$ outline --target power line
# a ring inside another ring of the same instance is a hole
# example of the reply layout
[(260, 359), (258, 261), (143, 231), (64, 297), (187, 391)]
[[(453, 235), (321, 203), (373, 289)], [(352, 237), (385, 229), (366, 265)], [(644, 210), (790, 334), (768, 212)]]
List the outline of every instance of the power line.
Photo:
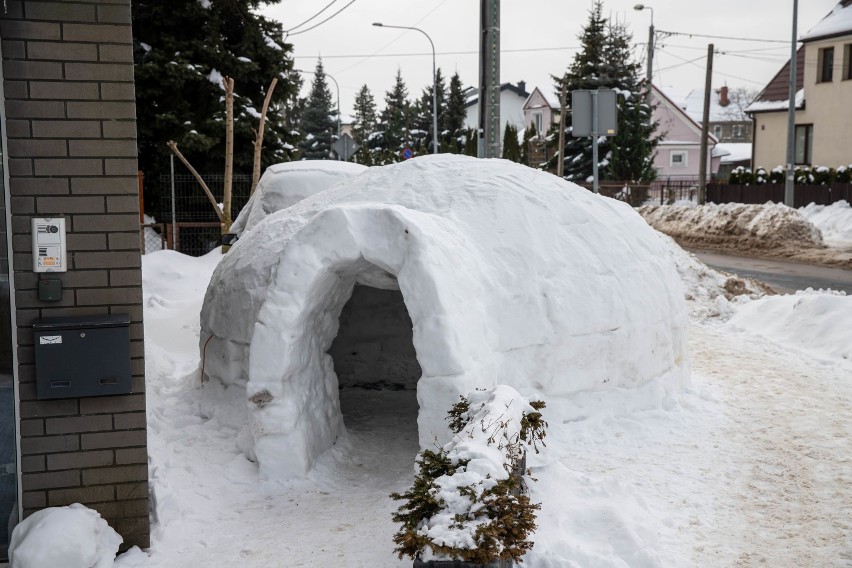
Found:
[(339, 10), (324, 20), (313, 26), (303, 30), (290, 34), (288, 35), (298, 35), (312, 30), (318, 27), (327, 22), (339, 14), (347, 8), (357, 0), (352, 0), (345, 5)]
[(325, 6), (318, 12), (306, 20), (295, 26), (287, 30), (283, 30), (286, 35), (308, 23), (323, 13), (327, 9), (337, 2), (339, 0), (333, 0)]
[[(371, 58), (380, 57), (402, 57), (425, 56), (432, 56), (431, 52), (422, 52), (418, 53), (403, 53), (381, 54), (376, 53), (370, 54), (353, 54), (321, 55), (323, 59)], [(562, 47), (545, 47), (533, 48), (507, 49), (501, 50), (501, 53), (516, 53), (537, 52), (552, 51), (575, 50), (582, 48), (579, 46), (566, 46)], [(441, 56), (452, 55), (477, 55), (479, 51), (453, 51), (451, 52), (438, 52), (435, 54)], [(294, 56), (294, 59), (303, 58), (310, 58), (315, 59), (321, 56), (304, 55), (302, 56)]]
[(658, 33), (663, 34), (676, 36), (699, 37), (704, 38), (732, 40), (770, 43), (789, 44), (789, 41), (752, 38), (713, 35), (681, 32), (677, 32), (658, 30)]
[[(736, 79), (758, 85), (762, 85), (765, 86), (765, 83), (742, 77), (714, 70), (714, 74), (717, 74), (722, 76)], [(659, 50), (659, 51), (684, 62), (683, 64), (690, 64), (694, 66), (700, 68), (704, 68), (701, 66), (696, 64), (695, 61), (706, 58), (707, 56), (693, 60), (687, 60), (679, 56), (667, 51), (663, 50)]]

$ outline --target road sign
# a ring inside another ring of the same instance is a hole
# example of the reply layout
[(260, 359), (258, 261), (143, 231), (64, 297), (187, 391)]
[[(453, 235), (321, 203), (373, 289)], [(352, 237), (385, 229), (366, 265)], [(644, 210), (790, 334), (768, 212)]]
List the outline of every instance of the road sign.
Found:
[(346, 133), (344, 133), (333, 143), (332, 148), (343, 161), (347, 161), (352, 157), (359, 147), (352, 137)]
[(406, 160), (411, 158), (412, 156), (413, 158), (413, 150), (409, 148), (405, 148), (402, 152), (401, 154), (404, 160), (405, 159)]
[[(577, 137), (587, 137), (592, 136), (593, 126), (593, 91), (587, 90), (572, 91), (572, 136)], [(597, 114), (598, 122), (596, 132), (597, 136), (613, 136), (617, 134), (616, 94), (614, 90), (608, 89), (597, 89)]]

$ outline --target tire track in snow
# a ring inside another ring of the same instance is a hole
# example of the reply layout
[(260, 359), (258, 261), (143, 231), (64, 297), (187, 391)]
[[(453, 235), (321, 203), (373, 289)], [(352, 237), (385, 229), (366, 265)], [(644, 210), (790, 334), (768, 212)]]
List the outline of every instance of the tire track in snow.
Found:
[(852, 370), (846, 366), (831, 366), (790, 352), (762, 338), (698, 324), (691, 329), (691, 348), (696, 376), (711, 386), (725, 402), (727, 429), (721, 433), (719, 459), (723, 460), (724, 481), (730, 489), (718, 493), (716, 504), (717, 521), (707, 541), (715, 544), (698, 551), (712, 558), (728, 557), (726, 562), (712, 565), (797, 567), (810, 566), (852, 566), (852, 388)]

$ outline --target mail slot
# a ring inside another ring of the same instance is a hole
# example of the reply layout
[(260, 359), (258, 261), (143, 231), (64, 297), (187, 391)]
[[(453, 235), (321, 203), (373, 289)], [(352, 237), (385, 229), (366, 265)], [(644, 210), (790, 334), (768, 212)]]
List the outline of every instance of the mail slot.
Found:
[(35, 319), (33, 326), (34, 334), (37, 392), (38, 399), (74, 398), (132, 393), (129, 329), (129, 315), (92, 315), (79, 317), (56, 317)]

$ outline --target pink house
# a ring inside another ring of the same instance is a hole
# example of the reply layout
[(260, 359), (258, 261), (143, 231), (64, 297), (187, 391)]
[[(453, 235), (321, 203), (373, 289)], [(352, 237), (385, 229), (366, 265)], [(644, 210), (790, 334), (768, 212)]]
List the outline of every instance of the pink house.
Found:
[[(658, 124), (658, 131), (662, 136), (654, 160), (654, 166), (657, 171), (657, 179), (663, 180), (668, 179), (698, 180), (700, 163), (701, 126), (687, 114), (682, 103), (677, 102), (675, 95), (668, 95), (653, 84), (652, 91), (654, 102), (654, 119)], [(708, 150), (707, 170), (708, 178), (714, 175), (718, 170), (723, 152), (716, 152), (715, 147), (718, 142), (716, 137), (708, 133)]]

